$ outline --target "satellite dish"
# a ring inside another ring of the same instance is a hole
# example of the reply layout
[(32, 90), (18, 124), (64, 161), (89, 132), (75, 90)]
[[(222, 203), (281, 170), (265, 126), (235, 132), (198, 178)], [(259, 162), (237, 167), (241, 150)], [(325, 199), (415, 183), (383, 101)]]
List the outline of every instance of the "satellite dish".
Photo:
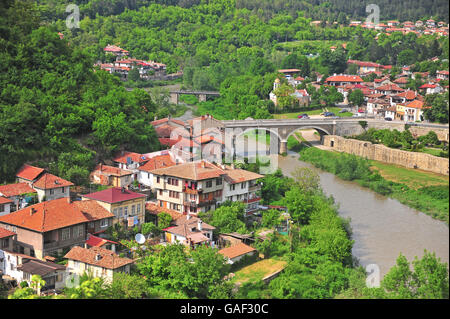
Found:
[(139, 234), (136, 234), (135, 238), (136, 242), (140, 244), (144, 244), (146, 240), (144, 235), (141, 234), (141, 233), (137, 233)]

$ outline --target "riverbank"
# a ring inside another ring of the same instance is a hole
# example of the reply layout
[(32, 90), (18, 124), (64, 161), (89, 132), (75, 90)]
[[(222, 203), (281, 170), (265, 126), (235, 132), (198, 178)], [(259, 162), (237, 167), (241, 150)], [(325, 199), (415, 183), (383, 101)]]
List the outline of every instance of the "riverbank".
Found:
[(356, 182), (362, 186), (369, 188), (378, 193), (385, 196), (396, 199), (401, 203), (418, 210), (438, 220), (445, 221), (448, 226), (449, 218), (449, 184), (447, 179), (441, 178), (436, 174), (404, 168), (389, 164), (386, 164), (375, 161), (369, 161), (359, 156), (312, 148), (303, 147), (299, 152), (301, 160), (308, 162), (319, 168), (334, 174), (342, 179)]

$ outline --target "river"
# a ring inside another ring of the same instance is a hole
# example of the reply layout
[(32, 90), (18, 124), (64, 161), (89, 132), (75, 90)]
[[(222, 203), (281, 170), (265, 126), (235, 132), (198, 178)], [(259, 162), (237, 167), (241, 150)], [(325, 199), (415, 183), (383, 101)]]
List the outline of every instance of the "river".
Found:
[(287, 156), (277, 156), (278, 164), (284, 174), (288, 176), (298, 167), (307, 167), (318, 173), (323, 190), (328, 196), (332, 195), (339, 206), (339, 212), (340, 216), (351, 219), (352, 235), (354, 242), (352, 253), (359, 261), (363, 268), (369, 264), (377, 264), (382, 278), (396, 262), (397, 258), (401, 252), (410, 262), (416, 256), (420, 259), (423, 255), (424, 249), (433, 252), (445, 262), (449, 263), (449, 228), (445, 223), (434, 219), (427, 215), (402, 204), (396, 200), (380, 195), (367, 188), (361, 186), (355, 182), (345, 181), (330, 173), (321, 170), (308, 163), (300, 161), (297, 153), (289, 151)]

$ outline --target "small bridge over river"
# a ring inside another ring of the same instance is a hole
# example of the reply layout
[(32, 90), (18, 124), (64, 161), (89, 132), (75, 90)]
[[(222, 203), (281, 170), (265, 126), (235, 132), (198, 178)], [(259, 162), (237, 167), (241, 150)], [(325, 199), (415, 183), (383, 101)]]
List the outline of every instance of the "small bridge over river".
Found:
[(207, 100), (207, 97), (216, 97), (220, 96), (220, 92), (214, 91), (185, 91), (180, 90), (176, 91), (170, 91), (170, 102), (174, 104), (178, 104), (180, 95), (194, 95), (198, 97), (199, 101), (199, 102), (203, 102)]

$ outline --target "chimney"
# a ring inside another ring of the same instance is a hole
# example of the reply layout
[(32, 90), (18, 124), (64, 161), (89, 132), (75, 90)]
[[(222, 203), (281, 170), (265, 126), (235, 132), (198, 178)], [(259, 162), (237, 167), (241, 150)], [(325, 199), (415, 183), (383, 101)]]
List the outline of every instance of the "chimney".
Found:
[(191, 216), (189, 212), (186, 217), (186, 220), (190, 220)]
[(201, 163), (201, 167), (204, 168), (205, 168), (205, 163), (202, 159)]
[(198, 221), (198, 230), (201, 231), (202, 231), (202, 221), (200, 218)]
[(102, 256), (100, 254), (96, 254), (95, 259), (97, 261), (101, 260)]

